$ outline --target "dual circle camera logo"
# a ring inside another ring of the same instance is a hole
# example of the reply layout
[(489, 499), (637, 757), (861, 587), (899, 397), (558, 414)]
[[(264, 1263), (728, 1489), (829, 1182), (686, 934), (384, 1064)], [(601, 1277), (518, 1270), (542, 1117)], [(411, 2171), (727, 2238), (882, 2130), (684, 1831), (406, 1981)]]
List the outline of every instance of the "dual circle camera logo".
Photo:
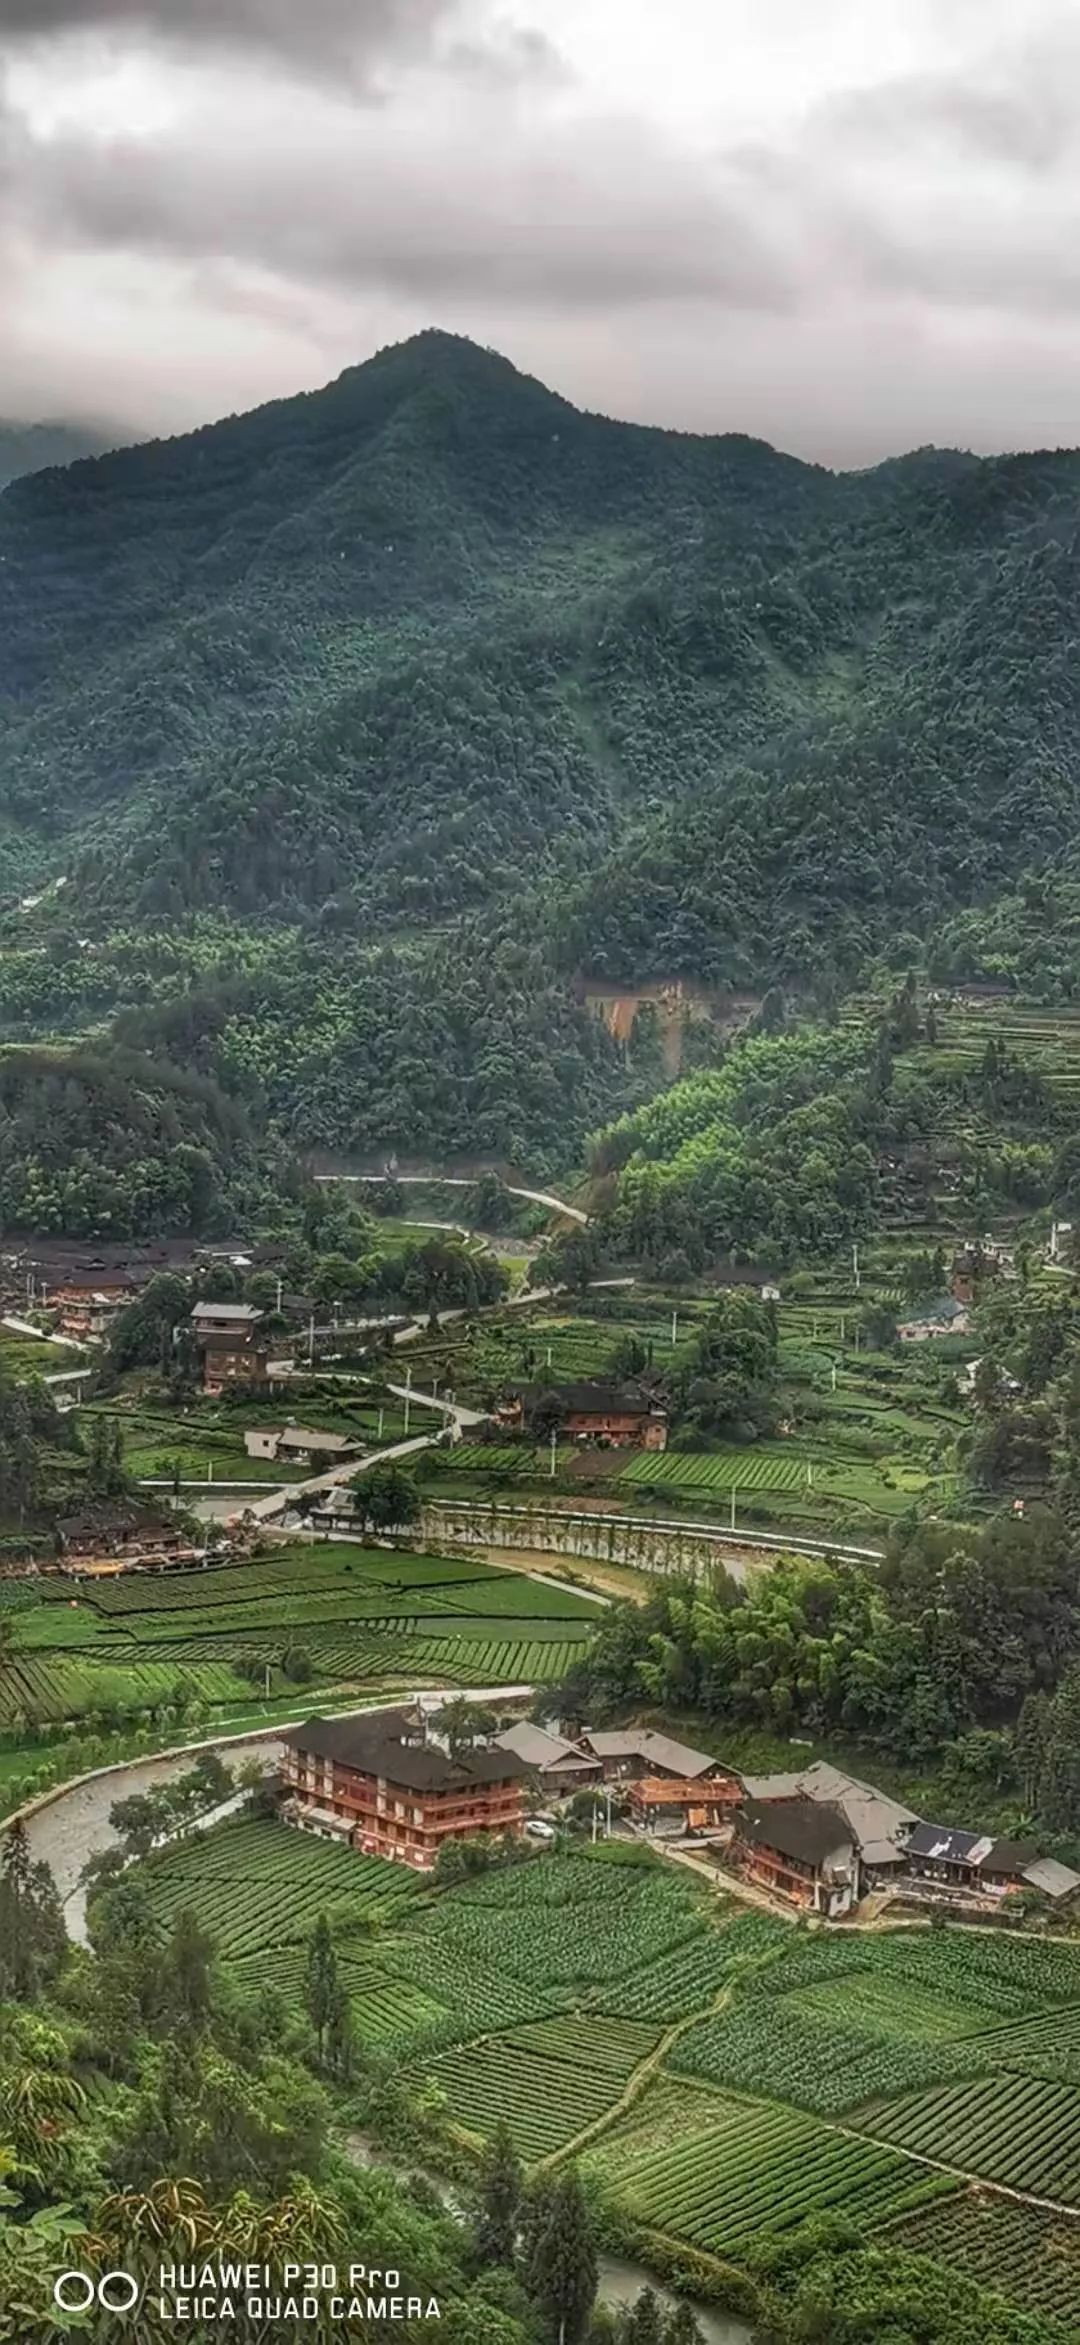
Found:
[(139, 2302), (142, 2292), (141, 2285), (134, 2275), (122, 2270), (107, 2271), (96, 2280), (85, 2271), (71, 2270), (58, 2274), (53, 2291), (55, 2305), (69, 2313), (84, 2313), (93, 2307), (117, 2314), (131, 2312)]

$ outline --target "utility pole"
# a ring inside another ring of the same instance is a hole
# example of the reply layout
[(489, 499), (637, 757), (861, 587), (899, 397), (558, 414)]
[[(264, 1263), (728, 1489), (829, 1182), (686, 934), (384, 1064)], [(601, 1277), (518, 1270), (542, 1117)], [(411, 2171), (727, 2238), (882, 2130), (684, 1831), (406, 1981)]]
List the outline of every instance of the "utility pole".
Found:
[(383, 1437), (385, 1409), (380, 1405), (378, 1416), (377, 1439), (381, 1444)]
[(555, 1478), (556, 1467), (557, 1431), (553, 1427), (550, 1437), (550, 1478)]
[(671, 1334), (671, 1341), (673, 1350), (677, 1344), (678, 1324), (678, 1312), (675, 1308), (672, 1313)]
[(412, 1374), (411, 1365), (406, 1368), (406, 1390), (404, 1402), (404, 1435), (406, 1439), (409, 1433), (410, 1411), (410, 1401)]
[(315, 1319), (313, 1310), (309, 1319), (308, 1340), (308, 1362), (309, 1366), (313, 1365), (315, 1342)]
[(841, 1312), (840, 1319), (840, 1343), (842, 1347), (845, 1340), (845, 1316)]
[(276, 1311), (280, 1315), (282, 1309), (283, 1295), (283, 1280), (279, 1275), (276, 1284)]
[(857, 1292), (861, 1285), (861, 1275), (859, 1265), (857, 1242), (853, 1242), (852, 1252), (854, 1284)]
[(611, 1835), (612, 1791), (610, 1782), (606, 1789), (606, 1837), (610, 1839)]
[(834, 1394), (837, 1388), (837, 1368), (835, 1360), (832, 1365), (831, 1374), (831, 1386)]
[(736, 1487), (733, 1483), (731, 1494), (731, 1517), (730, 1526), (733, 1532), (736, 1527)]

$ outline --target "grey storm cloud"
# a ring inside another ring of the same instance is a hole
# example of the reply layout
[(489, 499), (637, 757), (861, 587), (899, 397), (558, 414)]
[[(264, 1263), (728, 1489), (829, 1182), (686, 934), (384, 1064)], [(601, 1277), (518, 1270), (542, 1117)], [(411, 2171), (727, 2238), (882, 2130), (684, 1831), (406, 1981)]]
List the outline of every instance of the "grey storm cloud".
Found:
[(616, 125), (595, 125), (587, 147), (554, 131), (525, 150), (512, 126), (489, 120), (487, 144), (467, 156), (434, 135), (425, 151), (403, 146), (382, 114), (367, 119), (360, 134), (348, 113), (328, 114), (305, 135), (283, 140), (269, 124), (262, 141), (206, 141), (196, 154), (188, 144), (54, 140), (25, 157), (17, 182), (24, 215), (45, 239), (104, 249), (133, 249), (196, 262), (223, 256), (277, 272), (293, 281), (359, 289), (376, 283), (423, 298), (493, 293), (515, 308), (534, 302), (599, 307), (675, 298), (718, 299), (738, 308), (785, 308), (796, 295), (792, 273), (758, 234), (748, 211), (703, 176)]
[(281, 58), (295, 68), (321, 73), (330, 70), (362, 78), (388, 55), (422, 52), (441, 19), (452, 13), (453, 0), (0, 0), (0, 43), (35, 43), (60, 35), (113, 32), (161, 38), (186, 48), (251, 49)]
[(817, 0), (823, 37), (785, 77), (781, 35), (805, 33), (805, 0), (754, 0), (757, 82), (722, 40), (709, 52), (717, 83), (694, 87), (695, 38), (715, 28), (718, 0), (669, 0), (670, 45), (631, 55), (651, 13), (620, 0), (0, 0), (0, 362), (51, 382), (67, 354), (76, 381), (89, 351), (107, 393), (134, 353), (149, 407), (186, 420), (306, 381), (434, 318), (499, 344), (585, 402), (705, 429), (726, 422), (829, 454), (978, 432), (1000, 442), (1022, 405), (1031, 438), (1080, 434), (1080, 29), (1072, 0), (891, 0), (881, 11), (919, 36), (867, 50), (865, 0)]

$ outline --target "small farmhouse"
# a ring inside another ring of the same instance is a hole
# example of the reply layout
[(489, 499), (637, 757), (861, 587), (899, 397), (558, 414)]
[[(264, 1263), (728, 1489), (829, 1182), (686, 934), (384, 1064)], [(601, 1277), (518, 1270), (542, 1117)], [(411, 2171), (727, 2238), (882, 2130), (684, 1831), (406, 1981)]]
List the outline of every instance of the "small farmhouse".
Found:
[(240, 1303), (198, 1302), (192, 1313), (192, 1324), (201, 1365), (203, 1391), (214, 1396), (232, 1387), (264, 1384), (268, 1379), (269, 1343), (259, 1332), (261, 1315), (253, 1306)]
[(290, 1424), (252, 1427), (244, 1431), (245, 1452), (252, 1458), (330, 1466), (360, 1451), (362, 1445), (357, 1439), (327, 1431)]
[(507, 1389), (495, 1408), (495, 1422), (505, 1433), (524, 1434), (539, 1402), (548, 1401), (559, 1405), (562, 1433), (571, 1440), (596, 1443), (608, 1447), (639, 1447), (658, 1451), (666, 1448), (668, 1419), (664, 1405), (638, 1387), (586, 1382), (545, 1386), (514, 1386)]
[(702, 1831), (714, 1829), (730, 1819), (743, 1794), (739, 1776), (713, 1757), (684, 1745), (665, 1734), (646, 1729), (588, 1730), (581, 1736), (581, 1747), (600, 1762), (604, 1781), (628, 1783), (631, 1814), (647, 1831)]
[(528, 1767), (517, 1754), (490, 1741), (452, 1749), (433, 1729), (420, 1706), (361, 1717), (309, 1721), (284, 1735), (283, 1778), (289, 1796), (284, 1813), (290, 1823), (340, 1839), (364, 1853), (399, 1860), (425, 1872), (431, 1869), (446, 1839), (521, 1832), (524, 1820), (523, 1796)]
[(900, 1323), (897, 1331), (900, 1341), (910, 1343), (966, 1334), (970, 1327), (970, 1313), (966, 1305), (958, 1301), (951, 1295), (942, 1295), (924, 1306), (912, 1317)]
[(990, 1909), (1008, 1894), (1034, 1888), (1054, 1902), (1063, 1902), (1080, 1891), (1080, 1875), (1053, 1859), (1043, 1858), (1033, 1844), (920, 1822), (910, 1839), (908, 1852), (910, 1873), (918, 1882), (955, 1892), (960, 1903), (978, 1902)]
[(601, 1762), (582, 1745), (527, 1721), (522, 1721), (503, 1730), (494, 1738), (497, 1745), (516, 1755), (539, 1780), (544, 1789), (557, 1797), (602, 1779)]
[(190, 1541), (174, 1517), (128, 1503), (102, 1501), (59, 1520), (56, 1527), (63, 1569), (76, 1570), (91, 1566), (119, 1568), (176, 1559), (192, 1552)]

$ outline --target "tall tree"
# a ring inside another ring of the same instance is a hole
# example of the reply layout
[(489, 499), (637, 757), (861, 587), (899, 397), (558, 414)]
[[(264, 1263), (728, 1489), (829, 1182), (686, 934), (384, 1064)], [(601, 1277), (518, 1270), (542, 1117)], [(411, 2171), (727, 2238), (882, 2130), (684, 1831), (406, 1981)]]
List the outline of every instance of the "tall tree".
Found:
[(306, 2006), (316, 2036), (320, 2063), (324, 2062), (328, 2031), (337, 2009), (340, 1990), (337, 1963), (328, 1919), (325, 1913), (319, 1916), (309, 1944), (306, 1984)]
[(598, 2266), (594, 2234), (577, 2170), (573, 2168), (555, 2180), (539, 2199), (525, 2280), (527, 2289), (543, 2318), (553, 2345), (578, 2345), (586, 2330), (596, 2295)]
[(181, 2024), (192, 2029), (201, 2029), (207, 2021), (212, 2002), (211, 1969), (214, 1948), (212, 1939), (203, 1931), (196, 1915), (189, 1909), (184, 1909), (175, 1921), (166, 1957), (166, 1971), (170, 2002)]
[(504, 2120), (500, 2120), (491, 2137), (484, 2166), (476, 2228), (477, 2257), (482, 2266), (513, 2265), (522, 2193), (522, 2170), (509, 2129)]

